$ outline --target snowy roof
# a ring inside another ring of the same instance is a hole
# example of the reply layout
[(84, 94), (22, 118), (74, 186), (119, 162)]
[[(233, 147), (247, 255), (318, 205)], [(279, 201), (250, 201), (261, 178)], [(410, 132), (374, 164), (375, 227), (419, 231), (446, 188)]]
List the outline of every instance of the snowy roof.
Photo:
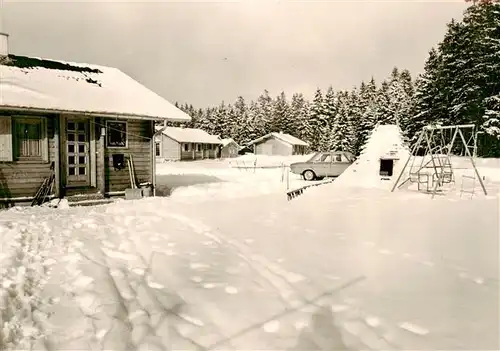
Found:
[(289, 144), (294, 145), (304, 146), (308, 146), (309, 144), (289, 134), (283, 133), (277, 133), (273, 132), (263, 136), (248, 143), (248, 145), (252, 145), (273, 137), (277, 139), (279, 139)]
[(0, 109), (29, 109), (56, 112), (72, 112), (85, 113), (90, 115), (119, 116), (131, 118), (160, 119), (176, 121), (189, 121), (191, 117), (163, 98), (136, 81), (116, 68), (78, 63), (74, 63), (21, 56), (9, 55), (7, 60), (0, 61)]
[(230, 144), (233, 143), (237, 146), (239, 147), (239, 145), (231, 138), (227, 138), (225, 139), (221, 139), (221, 144), (222, 142), (223, 147), (225, 147)]
[(215, 144), (222, 144), (222, 141), (216, 136), (210, 134), (201, 129), (190, 128), (172, 127), (168, 127), (163, 130), (163, 134), (178, 142), (196, 143)]

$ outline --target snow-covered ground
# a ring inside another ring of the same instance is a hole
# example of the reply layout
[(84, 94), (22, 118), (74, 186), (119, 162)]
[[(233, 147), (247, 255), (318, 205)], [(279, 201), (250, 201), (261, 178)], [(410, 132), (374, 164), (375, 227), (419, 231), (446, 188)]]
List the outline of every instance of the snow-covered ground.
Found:
[(156, 160), (158, 164), (166, 163), (169, 164), (175, 164), (179, 168), (191, 168), (190, 164), (195, 163), (195, 164), (204, 168), (219, 168), (223, 167), (238, 168), (273, 167), (280, 167), (283, 165), (289, 165), (294, 162), (302, 162), (311, 158), (315, 154), (284, 156), (258, 155), (247, 153), (247, 154), (232, 158), (226, 158), (214, 160), (210, 159), (191, 161), (163, 161), (160, 159)]
[(187, 201), (191, 198), (210, 200), (225, 198), (237, 198), (250, 197), (276, 193), (282, 194), (289, 190), (316, 183), (305, 181), (300, 175), (292, 174), (287, 166), (293, 162), (298, 162), (309, 159), (311, 155), (286, 157), (245, 155), (237, 158), (217, 160), (204, 160), (188, 162), (166, 162), (157, 164), (157, 185), (161, 193), (170, 193), (173, 198), (183, 199)]
[(332, 184), (311, 188), (294, 201), (287, 201), (278, 169), (239, 170), (213, 163), (203, 168), (194, 162), (161, 164), (157, 169), (168, 177), (177, 173), (218, 178), (224, 182), (201, 184), (175, 189), (171, 196), (119, 202), (102, 206), (60, 209), (40, 208), (16, 208), (0, 212), (0, 345), (7, 350), (41, 349), (50, 350), (112, 350), (217, 349), (302, 350), (325, 349), (421, 350), (425, 349), (460, 350), (498, 349), (498, 308), (499, 230), (498, 169), (492, 162), (478, 162), (486, 177), (489, 196), (460, 197), (456, 194), (431, 200), (429, 196), (403, 189), (393, 193), (375, 189), (337, 188)]

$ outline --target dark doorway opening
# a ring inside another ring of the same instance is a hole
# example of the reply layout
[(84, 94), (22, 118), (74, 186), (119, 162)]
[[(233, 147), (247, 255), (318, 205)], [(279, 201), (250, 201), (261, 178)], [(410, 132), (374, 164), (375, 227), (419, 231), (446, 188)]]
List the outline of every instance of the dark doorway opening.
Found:
[(393, 159), (380, 159), (380, 169), (379, 174), (382, 176), (387, 176), (391, 177), (393, 175), (394, 161)]

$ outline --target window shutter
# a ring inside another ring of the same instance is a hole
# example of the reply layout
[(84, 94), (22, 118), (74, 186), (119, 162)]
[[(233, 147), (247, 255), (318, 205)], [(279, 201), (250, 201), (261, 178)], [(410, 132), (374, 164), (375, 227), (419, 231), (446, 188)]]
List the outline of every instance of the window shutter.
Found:
[(47, 118), (43, 118), (41, 121), (41, 128), (40, 137), (41, 141), (42, 160), (46, 162), (50, 161), (49, 160), (49, 152), (48, 127)]
[(12, 124), (12, 120), (10, 116), (1, 116), (0, 119), (0, 161), (7, 162), (12, 162), (13, 160)]

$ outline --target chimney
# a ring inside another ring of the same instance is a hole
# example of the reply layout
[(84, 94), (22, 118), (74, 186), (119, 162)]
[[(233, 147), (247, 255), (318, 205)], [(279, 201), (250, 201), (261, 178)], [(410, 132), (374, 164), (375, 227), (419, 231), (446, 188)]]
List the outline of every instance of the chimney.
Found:
[(0, 57), (7, 56), (9, 55), (8, 44), (8, 34), (0, 32)]

